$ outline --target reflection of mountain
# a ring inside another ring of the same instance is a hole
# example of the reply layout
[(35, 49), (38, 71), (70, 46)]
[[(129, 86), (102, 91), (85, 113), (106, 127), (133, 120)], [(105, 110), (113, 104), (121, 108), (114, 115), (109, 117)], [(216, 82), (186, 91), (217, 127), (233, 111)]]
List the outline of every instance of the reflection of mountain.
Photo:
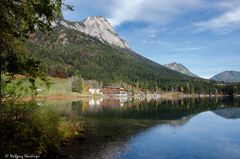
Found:
[(92, 158), (90, 159), (99, 158), (116, 158), (120, 152), (125, 152), (129, 149), (128, 145), (129, 139), (137, 135), (147, 131), (150, 129), (160, 125), (161, 124), (168, 124), (172, 127), (177, 127), (182, 126), (188, 122), (194, 115), (189, 115), (191, 116), (183, 117), (179, 120), (169, 121), (153, 120), (123, 119), (114, 119), (108, 120), (110, 119), (88, 118), (86, 120), (86, 125), (88, 126), (85, 138), (85, 140), (80, 140), (73, 144), (69, 144), (66, 148), (65, 146), (61, 153), (65, 156), (71, 154), (73, 158)]
[(236, 119), (240, 118), (240, 108), (228, 108), (224, 109), (221, 109), (213, 111), (212, 112), (219, 116), (220, 116), (227, 119)]
[(183, 117), (177, 120), (171, 120), (169, 121), (169, 125), (173, 126), (174, 127), (179, 127), (185, 125), (189, 120), (190, 122), (190, 119), (194, 117), (196, 114), (195, 115), (191, 115)]
[(85, 140), (76, 140), (73, 144), (69, 144), (65, 147), (63, 147), (61, 151), (61, 155), (66, 156), (71, 155), (72, 158), (84, 158), (93, 159), (97, 158), (102, 159), (115, 158), (119, 151), (126, 151), (128, 147), (127, 143), (130, 137), (134, 136), (139, 133), (145, 131), (149, 128), (156, 126), (161, 123), (161, 121), (151, 120), (139, 120), (117, 119), (104, 119), (88, 118), (85, 120), (87, 127), (85, 134)]

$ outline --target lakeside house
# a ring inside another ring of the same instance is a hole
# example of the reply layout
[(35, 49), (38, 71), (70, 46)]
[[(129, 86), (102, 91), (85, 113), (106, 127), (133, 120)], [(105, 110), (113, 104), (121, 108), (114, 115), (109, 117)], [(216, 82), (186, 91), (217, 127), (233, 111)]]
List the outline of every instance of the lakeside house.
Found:
[(125, 92), (123, 87), (115, 86), (105, 86), (107, 87), (103, 87), (101, 90), (102, 94), (105, 95), (112, 95), (123, 96), (127, 96), (127, 93)]

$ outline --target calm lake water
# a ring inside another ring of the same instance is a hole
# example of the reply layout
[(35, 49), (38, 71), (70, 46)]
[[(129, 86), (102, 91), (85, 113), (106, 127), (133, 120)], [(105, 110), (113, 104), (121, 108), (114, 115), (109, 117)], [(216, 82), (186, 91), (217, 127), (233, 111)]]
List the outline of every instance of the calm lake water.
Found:
[[(68, 144), (62, 145), (58, 153), (51, 153), (51, 158), (77, 158), (136, 159), (155, 159), (167, 158), (171, 159), (180, 158), (201, 158), (224, 159), (228, 158), (235, 159), (240, 159), (240, 99), (221, 99), (213, 98), (191, 99), (175, 100), (131, 99), (86, 99), (71, 101), (72, 100), (58, 101), (42, 101), (37, 103), (36, 109), (48, 107), (48, 117), (51, 112), (66, 118), (71, 118), (78, 121), (84, 121), (85, 132), (84, 137), (72, 139)], [(11, 132), (17, 137), (12, 140), (6, 136), (1, 138), (2, 142), (1, 149), (4, 153), (12, 154), (17, 153), (19, 154), (36, 152), (31, 149), (32, 144), (37, 146), (35, 142), (39, 140), (44, 143), (46, 140), (41, 140), (30, 133), (33, 132), (31, 124), (24, 124), (28, 120), (18, 121), (18, 124), (23, 124), (24, 127), (28, 131), (20, 132)], [(1, 130), (2, 136), (4, 131), (9, 131), (10, 127), (8, 123), (2, 123)], [(25, 134), (35, 137), (33, 141), (29, 142), (29, 137), (22, 138), (23, 135), (18, 135), (18, 133)], [(46, 121), (47, 125), (51, 125), (53, 119), (57, 118), (57, 116)], [(51, 135), (55, 132), (48, 131), (47, 135)], [(5, 146), (10, 145), (9, 141), (16, 146)], [(44, 129), (46, 127), (40, 121), (40, 123)], [(54, 126), (49, 130), (54, 130)], [(47, 131), (39, 131), (44, 133)], [(29, 144), (22, 144), (23, 142)]]

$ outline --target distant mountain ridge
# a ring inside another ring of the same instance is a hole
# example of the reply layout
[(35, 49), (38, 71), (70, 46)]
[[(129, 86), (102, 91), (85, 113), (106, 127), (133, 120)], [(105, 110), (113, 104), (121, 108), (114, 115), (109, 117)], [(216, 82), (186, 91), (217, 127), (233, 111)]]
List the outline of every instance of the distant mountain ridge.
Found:
[(226, 71), (222, 72), (216, 75), (211, 78), (213, 80), (227, 82), (240, 82), (240, 71)]
[(191, 72), (188, 68), (183, 65), (179, 63), (174, 62), (172, 63), (163, 65), (166, 67), (170, 69), (184, 74), (189, 76), (196, 77), (200, 77), (196, 75)]
[(119, 36), (111, 25), (107, 20), (107, 19), (101, 16), (96, 16), (92, 17), (89, 17), (79, 22), (71, 22), (63, 19), (63, 18), (59, 20), (55, 26), (60, 25), (61, 25), (67, 28), (73, 29), (77, 31), (81, 32), (87, 35), (89, 35), (96, 38), (102, 42), (108, 44), (117, 46), (121, 48), (130, 49), (130, 48), (126, 41), (120, 38)]

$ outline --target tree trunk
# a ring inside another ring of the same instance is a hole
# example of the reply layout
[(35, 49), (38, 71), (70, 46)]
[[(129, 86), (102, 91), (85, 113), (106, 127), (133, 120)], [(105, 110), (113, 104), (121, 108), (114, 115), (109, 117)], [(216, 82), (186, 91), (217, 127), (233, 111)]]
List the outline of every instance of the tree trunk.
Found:
[(0, 108), (2, 105), (2, 59), (1, 56), (3, 55), (0, 55)]

